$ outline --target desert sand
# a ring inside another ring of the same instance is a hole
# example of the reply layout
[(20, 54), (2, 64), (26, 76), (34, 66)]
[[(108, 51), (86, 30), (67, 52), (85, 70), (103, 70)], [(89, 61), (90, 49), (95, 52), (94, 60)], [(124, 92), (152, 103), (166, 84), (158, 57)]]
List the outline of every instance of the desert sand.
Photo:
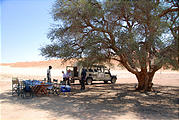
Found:
[(52, 70), (52, 77), (59, 80), (62, 80), (61, 75), (62, 77), (61, 71), (64, 70), (66, 65), (71, 64), (69, 63), (61, 64), (61, 61), (48, 61), (44, 62), (43, 61), (39, 62), (29, 62), (6, 64), (0, 64), (0, 102), (1, 100), (0, 109), (0, 119), (3, 120), (70, 120), (108, 120), (131, 119), (174, 119), (179, 119), (179, 110), (178, 112), (179, 104), (179, 72), (175, 71), (160, 70), (155, 74), (153, 82), (154, 84), (152, 92), (142, 93), (135, 91), (135, 85), (137, 84), (137, 80), (135, 76), (127, 71), (122, 69), (111, 69), (111, 73), (117, 76), (117, 80), (116, 84), (105, 84), (102, 82), (96, 82), (92, 85), (87, 85), (85, 91), (80, 91), (80, 85), (77, 83), (72, 85), (72, 90), (70, 93), (60, 94), (59, 96), (55, 95), (37, 97), (24, 99), (20, 97), (11, 95), (11, 83), (12, 77), (17, 77), (24, 80), (31, 79), (41, 80), (46, 77), (46, 72), (49, 64), (50, 65), (54, 66)]

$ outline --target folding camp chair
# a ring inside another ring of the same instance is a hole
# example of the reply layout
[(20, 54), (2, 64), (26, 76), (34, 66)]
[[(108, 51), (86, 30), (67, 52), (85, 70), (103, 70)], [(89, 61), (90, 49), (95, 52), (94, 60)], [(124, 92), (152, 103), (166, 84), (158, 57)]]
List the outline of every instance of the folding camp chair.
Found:
[(60, 84), (58, 83), (58, 79), (53, 79), (53, 94), (59, 95), (60, 91)]
[(17, 77), (13, 77), (12, 80), (12, 95), (17, 94), (19, 97), (20, 93), (20, 86), (19, 79)]
[(53, 79), (53, 84), (54, 88), (57, 88), (58, 86), (58, 80), (57, 79)]

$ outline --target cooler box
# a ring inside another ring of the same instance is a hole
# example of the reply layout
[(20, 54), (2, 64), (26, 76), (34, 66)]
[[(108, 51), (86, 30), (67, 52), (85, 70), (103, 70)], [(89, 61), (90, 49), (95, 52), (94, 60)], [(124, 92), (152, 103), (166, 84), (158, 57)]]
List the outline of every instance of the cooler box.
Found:
[(71, 86), (67, 85), (62, 85), (60, 86), (61, 92), (70, 92), (71, 90)]

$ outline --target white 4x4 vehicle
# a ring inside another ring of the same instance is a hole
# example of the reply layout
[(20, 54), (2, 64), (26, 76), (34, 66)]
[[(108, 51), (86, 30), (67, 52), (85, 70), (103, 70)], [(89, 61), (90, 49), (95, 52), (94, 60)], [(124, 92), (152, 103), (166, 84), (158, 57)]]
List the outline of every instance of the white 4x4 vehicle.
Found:
[(67, 70), (69, 70), (70, 68), (71, 72), (71, 83), (74, 83), (76, 79), (77, 80), (80, 80), (81, 76), (82, 69), (85, 69), (86, 71), (86, 81), (85, 79), (86, 84), (91, 85), (93, 81), (104, 81), (104, 83), (107, 83), (109, 81), (113, 84), (115, 83), (117, 79), (116, 75), (111, 75), (110, 70), (106, 67), (102, 65), (94, 65), (90, 67), (82, 67), (78, 66), (80, 67), (73, 66), (75, 67), (71, 66), (67, 66), (66, 69)]

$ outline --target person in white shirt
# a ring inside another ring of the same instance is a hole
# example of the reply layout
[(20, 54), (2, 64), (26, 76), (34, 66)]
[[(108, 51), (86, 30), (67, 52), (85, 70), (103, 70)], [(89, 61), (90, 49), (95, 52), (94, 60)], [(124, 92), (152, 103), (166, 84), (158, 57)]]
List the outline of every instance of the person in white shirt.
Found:
[(64, 71), (62, 71), (63, 77), (63, 81), (66, 81), (66, 73), (65, 75)]
[(50, 70), (52, 69), (52, 65), (51, 67), (50, 65), (47, 71), (47, 82), (51, 83), (51, 71)]
[(71, 74), (71, 70), (69, 69), (66, 74), (66, 76), (67, 84), (70, 85), (70, 80), (72, 75)]

